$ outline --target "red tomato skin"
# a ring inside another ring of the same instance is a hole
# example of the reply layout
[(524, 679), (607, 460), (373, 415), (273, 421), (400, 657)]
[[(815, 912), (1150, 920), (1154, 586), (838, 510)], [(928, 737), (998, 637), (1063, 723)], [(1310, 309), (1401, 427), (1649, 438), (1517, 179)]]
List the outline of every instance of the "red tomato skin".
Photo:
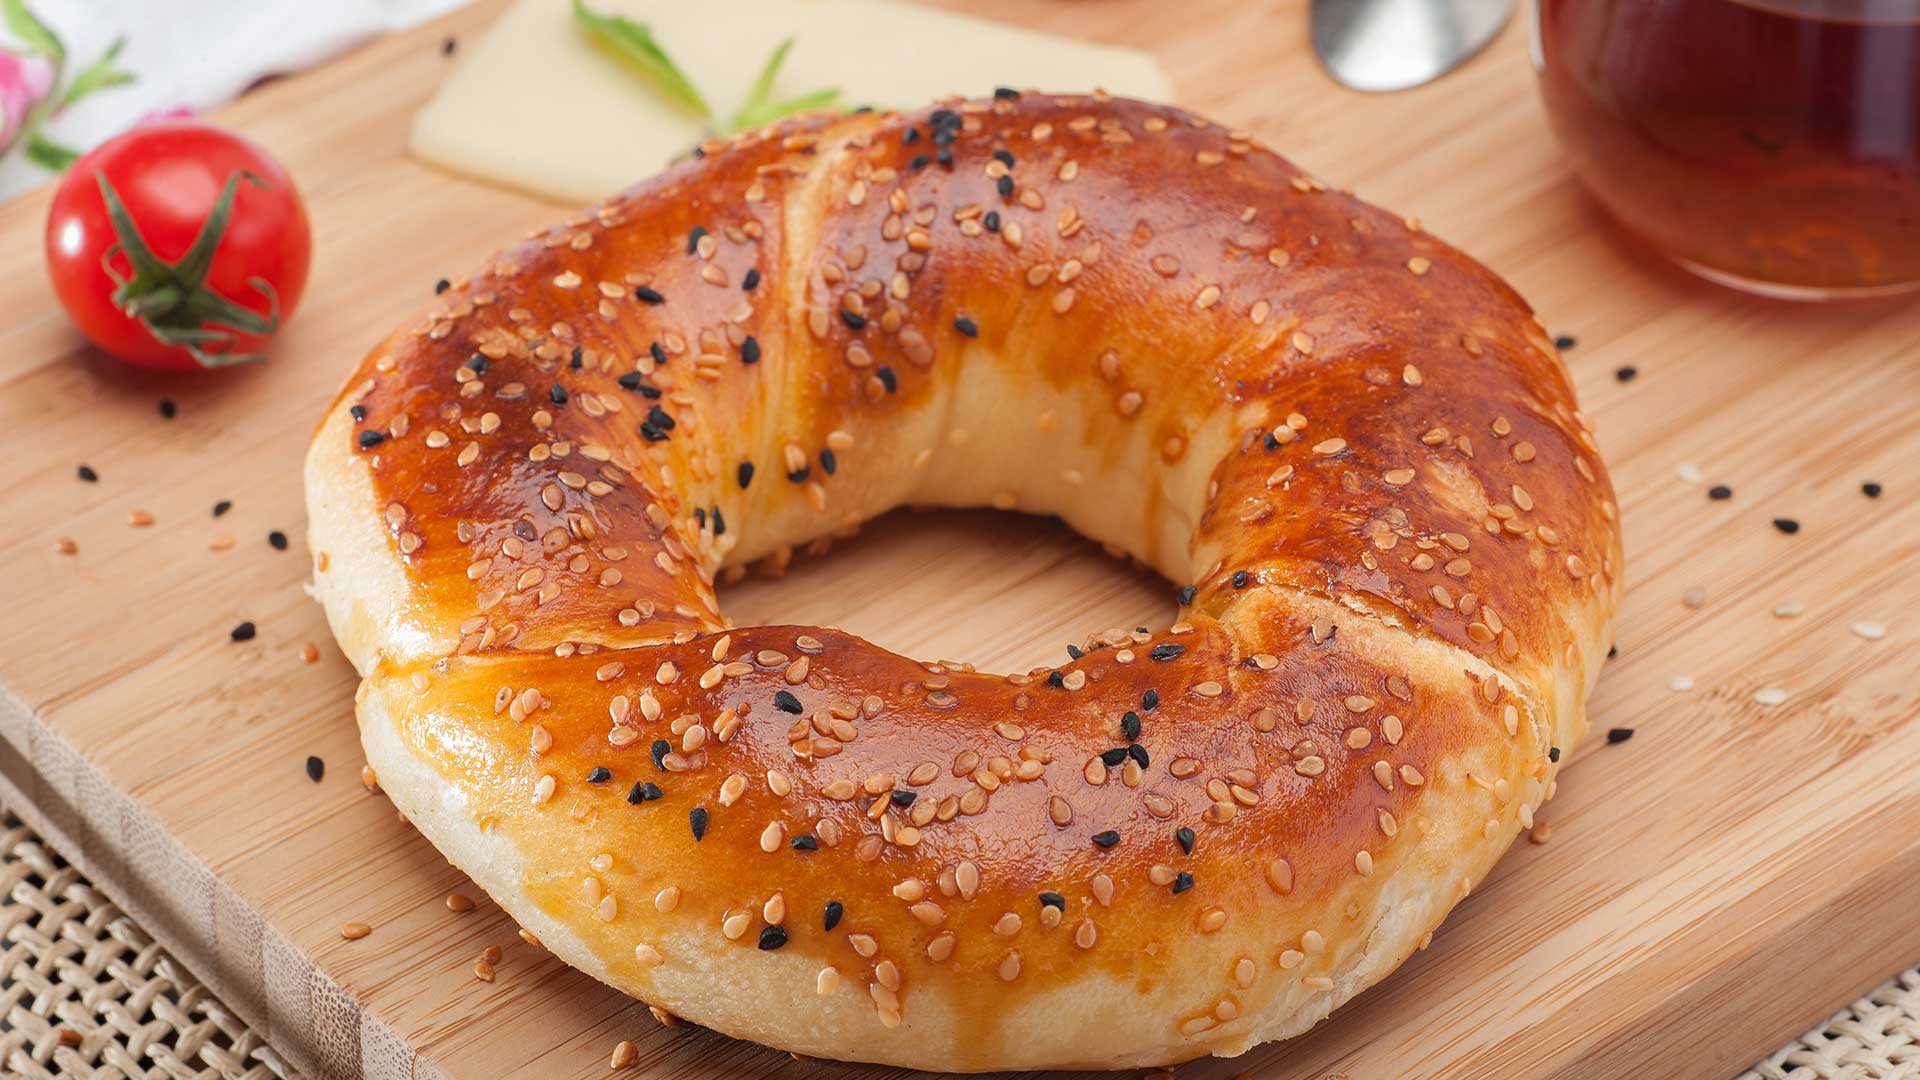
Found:
[[(303, 200), (286, 170), (255, 143), (227, 130), (191, 119), (144, 124), (109, 140), (75, 162), (56, 191), (47, 222), (45, 249), (54, 289), (75, 324), (102, 350), (128, 363), (166, 370), (197, 370), (202, 367), (184, 348), (158, 341), (142, 323), (125, 315), (110, 299), (117, 285), (102, 266), (101, 254), (117, 242), (95, 175), (104, 172), (154, 256), (172, 264), (187, 252), (229, 176), (235, 170), (249, 171), (270, 185), (264, 189), (242, 179), (237, 188), (234, 207), (206, 282), (215, 292), (237, 304), (266, 315), (269, 301), (248, 282), (257, 276), (277, 292), (282, 323), (293, 314), (304, 292), (311, 258), (311, 232)], [(266, 342), (253, 335), (239, 335), (232, 352), (257, 352)], [(124, 253), (116, 253), (111, 263), (123, 279), (132, 273)]]

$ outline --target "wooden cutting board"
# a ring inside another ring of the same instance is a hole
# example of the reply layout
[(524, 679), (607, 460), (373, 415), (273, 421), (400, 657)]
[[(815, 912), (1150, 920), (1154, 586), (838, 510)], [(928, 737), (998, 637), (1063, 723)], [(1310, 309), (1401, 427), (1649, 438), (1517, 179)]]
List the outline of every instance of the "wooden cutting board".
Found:
[[(1598, 728), (1634, 728), (1631, 742), (1580, 747), (1545, 815), (1552, 841), (1520, 845), (1438, 933), (1432, 948), (1302, 1040), (1179, 1070), (1181, 1078), (1725, 1078), (1920, 954), (1920, 303), (1795, 307), (1752, 301), (1699, 283), (1618, 242), (1569, 177), (1538, 109), (1519, 25), (1464, 71), (1414, 93), (1370, 98), (1336, 89), (1309, 58), (1301, 3), (991, 2), (974, 9), (1035, 26), (1154, 49), (1190, 106), (1257, 134), (1322, 174), (1423, 220), (1509, 277), (1575, 345), (1567, 355), (1622, 495), (1630, 585), (1614, 660), (1592, 704)], [(898, 1072), (810, 1063), (655, 1019), (522, 941), (491, 903), (455, 915), (444, 898), (473, 888), (360, 782), (350, 674), (307, 596), (300, 458), (319, 410), (360, 353), (434, 286), (557, 209), (422, 168), (402, 155), (409, 117), (448, 70), (441, 43), (478, 32), (500, 5), (485, 4), (251, 93), (219, 116), (269, 145), (299, 176), (312, 210), (318, 252), (308, 299), (268, 365), (212, 377), (146, 378), (96, 356), (67, 325), (44, 280), (39, 252), (45, 192), (0, 207), (0, 457), (13, 472), (0, 497), (0, 791), (310, 1074), (379, 1077), (601, 1076), (616, 1040), (636, 1040), (645, 1076), (869, 1078)], [(786, 577), (725, 590), (735, 619), (832, 622), (912, 655), (965, 658), (990, 669), (1026, 669), (1094, 629), (1169, 621), (1170, 589), (1046, 523), (1004, 514), (902, 514)], [(503, 948), (497, 982), (477, 981), (473, 962), (487, 945)], [(341, 940), (349, 919), (375, 927), (365, 940)], [(1862, 619), (1888, 627), (1881, 641), (1851, 631)], [(1734, 496), (1710, 502), (1692, 470)], [(310, 753), (328, 764), (317, 785), (303, 771)], [(242, 619), (260, 628), (252, 642), (228, 639)], [(1803, 527), (1790, 537), (1768, 523), (1790, 515)]]

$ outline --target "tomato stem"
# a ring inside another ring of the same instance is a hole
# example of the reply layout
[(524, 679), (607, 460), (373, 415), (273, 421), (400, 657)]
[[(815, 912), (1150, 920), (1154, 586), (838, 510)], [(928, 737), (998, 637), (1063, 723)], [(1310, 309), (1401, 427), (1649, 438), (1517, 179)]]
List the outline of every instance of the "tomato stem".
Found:
[[(102, 253), (101, 266), (117, 286), (110, 299), (130, 318), (140, 322), (160, 342), (185, 349), (202, 367), (216, 367), (261, 360), (261, 354), (235, 352), (241, 334), (267, 338), (279, 329), (278, 297), (272, 286), (259, 277), (248, 278), (248, 284), (268, 299), (266, 316), (221, 296), (205, 283), (219, 245), (229, 225), (239, 180), (243, 179), (264, 189), (271, 185), (247, 169), (233, 171), (187, 252), (171, 265), (154, 254), (104, 172), (95, 174), (117, 242)], [(124, 253), (133, 273), (123, 278), (112, 264), (116, 253)]]

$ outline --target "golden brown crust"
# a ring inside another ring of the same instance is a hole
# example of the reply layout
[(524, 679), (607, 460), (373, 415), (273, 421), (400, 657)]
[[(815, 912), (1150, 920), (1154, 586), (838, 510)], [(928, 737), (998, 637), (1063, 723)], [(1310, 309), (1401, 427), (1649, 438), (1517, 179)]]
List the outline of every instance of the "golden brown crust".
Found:
[[(307, 470), (322, 602), (366, 679), (360, 713), (371, 760), (401, 807), (518, 918), (565, 932), (555, 951), (601, 979), (704, 1024), (808, 1053), (953, 1069), (1166, 1063), (1297, 1032), (1393, 968), (1493, 861), (1551, 790), (1554, 754), (1584, 731), (1584, 696), (1606, 647), (1621, 561), (1611, 491), (1553, 347), (1510, 288), (1416, 226), (1333, 191), (1241, 136), (1174, 110), (1130, 102), (1026, 95), (907, 115), (800, 120), (735, 141), (508, 251), (369, 356), (317, 436)], [(911, 500), (1048, 511), (1192, 584), (1172, 632), (1098, 635), (1063, 668), (1008, 677), (919, 663), (818, 627), (728, 628), (713, 599), (714, 573)]]

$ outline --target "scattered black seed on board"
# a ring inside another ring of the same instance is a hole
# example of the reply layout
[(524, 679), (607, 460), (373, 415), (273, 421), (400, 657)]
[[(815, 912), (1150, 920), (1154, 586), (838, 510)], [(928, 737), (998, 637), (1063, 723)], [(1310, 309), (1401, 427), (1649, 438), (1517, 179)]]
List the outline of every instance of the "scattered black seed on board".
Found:
[(756, 268), (749, 268), (742, 280), (742, 291), (753, 291), (761, 281), (762, 277), (760, 271)]
[(1126, 748), (1126, 753), (1143, 769), (1150, 767), (1150, 757), (1146, 748), (1135, 742)]
[(1192, 873), (1185, 871), (1181, 871), (1176, 876), (1172, 889), (1173, 894), (1180, 894), (1192, 888), (1194, 884), (1194, 879)]
[(956, 318), (953, 325), (958, 332), (970, 338), (978, 338), (978, 327), (973, 319), (964, 315)]
[(319, 783), (324, 778), (325, 764), (322, 758), (316, 755), (309, 755), (305, 762), (305, 771), (308, 778), (315, 783)]
[(1631, 382), (1639, 373), (1638, 367), (1628, 365), (1616, 369), (1615, 374), (1616, 380), (1622, 383)]
[(1617, 657), (1618, 653), (1618, 649), (1617, 645), (1610, 645), (1607, 655), (1607, 659), (1613, 659)]
[(748, 335), (744, 339), (741, 345), (741, 360), (743, 364), (756, 364), (761, 358), (762, 352), (760, 344), (754, 336)]
[(1177, 643), (1165, 642), (1153, 647), (1149, 656), (1156, 661), (1166, 661), (1174, 659), (1182, 655), (1186, 650), (1185, 646)]
[(833, 930), (840, 922), (844, 914), (844, 905), (838, 901), (829, 901), (825, 904), (823, 916), (823, 928), (827, 931)]
[(832, 476), (837, 472), (837, 459), (831, 448), (823, 448), (819, 455), (819, 460), (823, 470), (827, 475)]
[(440, 295), (446, 293), (451, 287), (451, 283), (448, 279), (442, 278), (436, 281), (434, 288), (435, 295)]
[(1864, 495), (1869, 498), (1879, 498), (1883, 492), (1883, 488), (1880, 483), (1868, 481), (1862, 484), (1861, 490)]
[(1191, 604), (1196, 594), (1197, 590), (1196, 586), (1192, 585), (1187, 585), (1179, 588), (1177, 592), (1177, 601), (1181, 607), (1187, 606)]
[(364, 421), (368, 412), (363, 405), (356, 404), (350, 407), (350, 417), (356, 422)]
[(1184, 854), (1192, 855), (1196, 837), (1194, 830), (1189, 827), (1182, 827), (1176, 830), (1175, 837), (1177, 842)]
[(741, 462), (736, 470), (737, 485), (742, 489), (746, 489), (753, 478), (755, 467), (751, 462)]
[(1623, 727), (1615, 727), (1609, 729), (1606, 736), (1607, 744), (1612, 745), (1622, 743), (1632, 738), (1636, 729)]
[(703, 225), (697, 225), (689, 232), (686, 248), (686, 254), (691, 255), (696, 253), (700, 239), (707, 235), (708, 231)]
[(1067, 903), (1063, 895), (1053, 892), (1041, 892), (1038, 897), (1042, 906), (1054, 908), (1063, 911)]
[(177, 415), (177, 405), (172, 399), (163, 398), (158, 403), (158, 410), (161, 417), (167, 420), (173, 420)]
[(443, 40), (440, 53), (444, 56), (452, 56), (457, 49), (457, 40), (454, 36), (449, 36)]
[(792, 837), (790, 841), (791, 849), (798, 851), (813, 851), (818, 849), (818, 841), (816, 837), (810, 834), (799, 834)]
[(850, 328), (856, 331), (863, 330), (868, 320), (864, 315), (842, 308), (838, 310), (843, 322)]
[(212, 516), (216, 518), (220, 517), (227, 513), (233, 505), (231, 500), (222, 499), (217, 501), (213, 506), (212, 511)]
[(567, 404), (570, 395), (566, 389), (560, 383), (556, 383), (551, 386), (549, 396), (551, 401), (556, 405), (563, 405)]
[(664, 758), (672, 749), (671, 743), (664, 739), (657, 739), (651, 744), (650, 753), (656, 767), (664, 769)]
[(1718, 501), (1726, 500), (1731, 498), (1733, 493), (1732, 489), (1726, 485), (1714, 485), (1708, 489), (1707, 495), (1711, 500)]
[(708, 823), (708, 811), (703, 807), (695, 807), (690, 812), (689, 817), (690, 827), (695, 840), (699, 842), (704, 836)]
[(1048, 685), (1053, 688), (1059, 689), (1064, 687), (1064, 676), (1060, 671), (1056, 670), (1049, 673), (1046, 680)]
[(370, 449), (380, 444), (385, 438), (384, 433), (371, 429), (359, 431), (358, 438), (358, 444), (363, 449)]
[(896, 374), (890, 366), (883, 365), (877, 368), (875, 373), (885, 389), (889, 393), (897, 392), (898, 382)]
[(611, 770), (604, 766), (594, 766), (586, 777), (588, 783), (604, 783), (610, 780), (612, 775)]
[(762, 929), (759, 937), (758, 948), (763, 951), (774, 951), (785, 945), (788, 941), (788, 933), (782, 925), (770, 925)]
[(1244, 570), (1238, 570), (1233, 575), (1231, 580), (1234, 588), (1239, 589), (1245, 588), (1250, 583), (1250, 576), (1248, 572)]
[(277, 550), (284, 551), (288, 549), (289, 539), (283, 531), (273, 530), (268, 533), (268, 543)]
[(657, 305), (663, 303), (665, 299), (663, 294), (648, 286), (637, 286), (635, 290), (635, 298), (648, 304)]
[(252, 621), (243, 621), (234, 627), (230, 632), (231, 641), (242, 642), (253, 640), (258, 630)]
[(1104, 849), (1109, 849), (1119, 843), (1120, 837), (1117, 831), (1109, 830), (1094, 835), (1091, 839), (1094, 844)]
[(1549, 755), (1550, 762), (1556, 763), (1560, 760), (1561, 754), (1561, 749), (1556, 746), (1550, 748)]
[(97, 482), (99, 478), (97, 472), (91, 467), (82, 463), (77, 469), (77, 475), (80, 480), (89, 483), (93, 483)]
[(1801, 527), (1797, 519), (1781, 517), (1772, 519), (1773, 527), (1783, 534), (1791, 535), (1797, 533)]
[(907, 808), (911, 807), (917, 797), (917, 792), (904, 789), (896, 789), (891, 792), (890, 799), (894, 807)]
[(1574, 348), (1577, 344), (1577, 339), (1570, 335), (1559, 335), (1554, 340), (1555, 348), (1563, 352)]
[(1123, 736), (1129, 743), (1137, 741), (1141, 734), (1142, 722), (1138, 713), (1130, 710), (1121, 717), (1121, 731)]
[(777, 691), (774, 695), (774, 704), (777, 709), (792, 714), (801, 714), (804, 710), (803, 706), (795, 694), (783, 689)]
[(1142, 711), (1152, 711), (1157, 708), (1160, 698), (1157, 690), (1149, 689), (1142, 694)]
[(1110, 768), (1119, 766), (1127, 759), (1127, 749), (1123, 747), (1116, 747), (1103, 751), (1100, 756), (1103, 764)]

